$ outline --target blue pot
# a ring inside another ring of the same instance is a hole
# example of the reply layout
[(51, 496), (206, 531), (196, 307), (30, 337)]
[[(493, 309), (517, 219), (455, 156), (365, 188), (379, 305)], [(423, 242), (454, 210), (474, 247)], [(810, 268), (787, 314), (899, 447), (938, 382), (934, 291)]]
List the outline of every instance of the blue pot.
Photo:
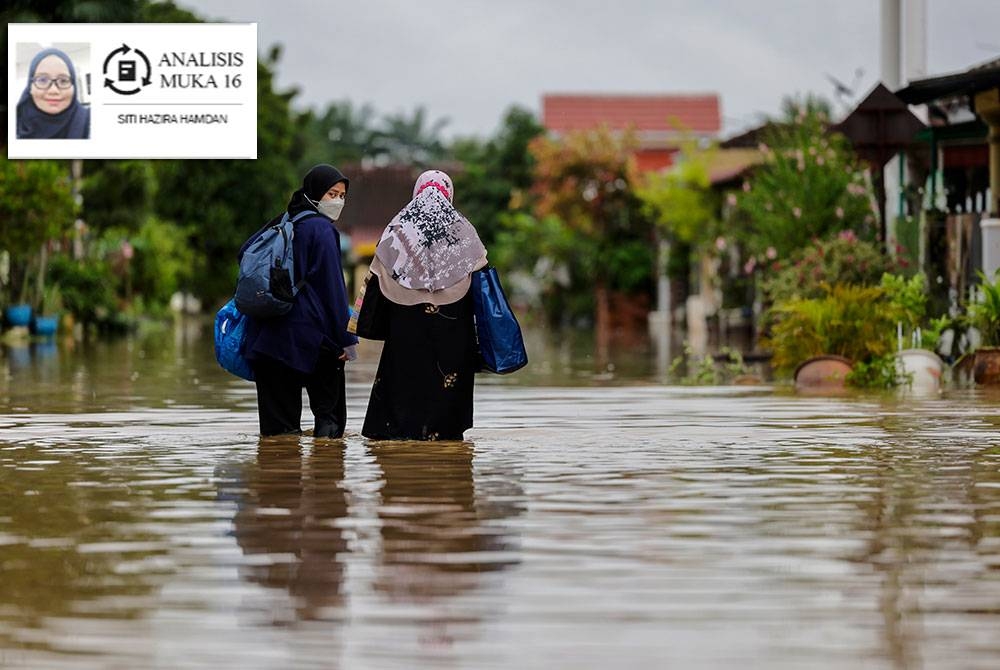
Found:
[(36, 316), (33, 320), (33, 329), (34, 334), (42, 336), (50, 336), (55, 334), (58, 328), (59, 320), (59, 316)]
[(9, 326), (26, 326), (30, 324), (32, 313), (32, 309), (30, 305), (26, 304), (8, 306), (5, 311), (5, 320)]

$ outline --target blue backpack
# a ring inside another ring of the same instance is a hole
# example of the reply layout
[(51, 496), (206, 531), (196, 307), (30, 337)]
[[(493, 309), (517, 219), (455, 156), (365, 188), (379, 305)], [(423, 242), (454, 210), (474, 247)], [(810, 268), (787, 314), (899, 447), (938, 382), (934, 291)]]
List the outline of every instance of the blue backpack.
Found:
[(215, 320), (214, 337), (216, 359), (224, 370), (249, 381), (254, 381), (254, 376), (251, 368), (244, 356), (243, 346), (247, 322), (247, 317), (237, 309), (234, 299), (230, 299), (218, 312)]
[(248, 247), (241, 258), (235, 296), (235, 307), (245, 315), (260, 319), (271, 318), (283, 315), (290, 311), (294, 300), (305, 279), (293, 285), (294, 269), (293, 243), (295, 222), (316, 212), (305, 210), (291, 219), (286, 211), (279, 224), (265, 228)]

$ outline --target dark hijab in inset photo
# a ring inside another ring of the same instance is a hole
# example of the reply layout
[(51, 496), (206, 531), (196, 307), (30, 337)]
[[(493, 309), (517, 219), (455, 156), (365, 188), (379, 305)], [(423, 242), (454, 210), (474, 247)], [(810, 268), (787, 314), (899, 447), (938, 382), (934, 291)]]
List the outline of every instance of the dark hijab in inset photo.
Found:
[(293, 217), (300, 212), (307, 210), (317, 211), (316, 203), (320, 201), (333, 185), (339, 182), (344, 182), (345, 190), (349, 188), (349, 180), (336, 168), (327, 164), (319, 164), (310, 169), (303, 179), (302, 187), (293, 193), (287, 207), (288, 214)]
[[(76, 89), (78, 82), (74, 65), (68, 55), (59, 49), (49, 48), (41, 51), (32, 59), (28, 74), (28, 82), (17, 104), (17, 118), (16, 135), (18, 139), (88, 139), (90, 130), (90, 110), (79, 102)], [(66, 109), (57, 114), (50, 114), (38, 109), (31, 96), (31, 81), (35, 76), (36, 70), (40, 62), (49, 55), (55, 55), (65, 62), (74, 85), (72, 102)]]

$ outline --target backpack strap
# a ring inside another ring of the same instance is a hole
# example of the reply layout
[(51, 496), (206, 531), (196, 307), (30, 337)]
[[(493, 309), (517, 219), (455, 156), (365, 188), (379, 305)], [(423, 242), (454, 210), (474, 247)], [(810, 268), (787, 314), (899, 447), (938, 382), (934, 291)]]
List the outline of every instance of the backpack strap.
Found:
[[(290, 219), (293, 225), (299, 221), (312, 214), (320, 215), (316, 212), (311, 210), (303, 210)], [(302, 277), (294, 286), (294, 292), (297, 294), (305, 283), (307, 283), (305, 274), (303, 273)], [(283, 226), (285, 222), (289, 220), (288, 212), (286, 211), (282, 219), (281, 225)]]

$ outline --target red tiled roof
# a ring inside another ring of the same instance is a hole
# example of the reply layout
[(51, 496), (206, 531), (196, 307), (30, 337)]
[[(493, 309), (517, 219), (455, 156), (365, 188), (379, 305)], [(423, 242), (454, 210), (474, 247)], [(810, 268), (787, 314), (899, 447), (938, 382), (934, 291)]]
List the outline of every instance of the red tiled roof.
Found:
[(548, 94), (543, 96), (543, 126), (555, 132), (587, 129), (603, 124), (613, 129), (632, 127), (639, 131), (686, 131), (715, 134), (721, 129), (720, 108), (718, 94), (676, 95), (626, 95)]

